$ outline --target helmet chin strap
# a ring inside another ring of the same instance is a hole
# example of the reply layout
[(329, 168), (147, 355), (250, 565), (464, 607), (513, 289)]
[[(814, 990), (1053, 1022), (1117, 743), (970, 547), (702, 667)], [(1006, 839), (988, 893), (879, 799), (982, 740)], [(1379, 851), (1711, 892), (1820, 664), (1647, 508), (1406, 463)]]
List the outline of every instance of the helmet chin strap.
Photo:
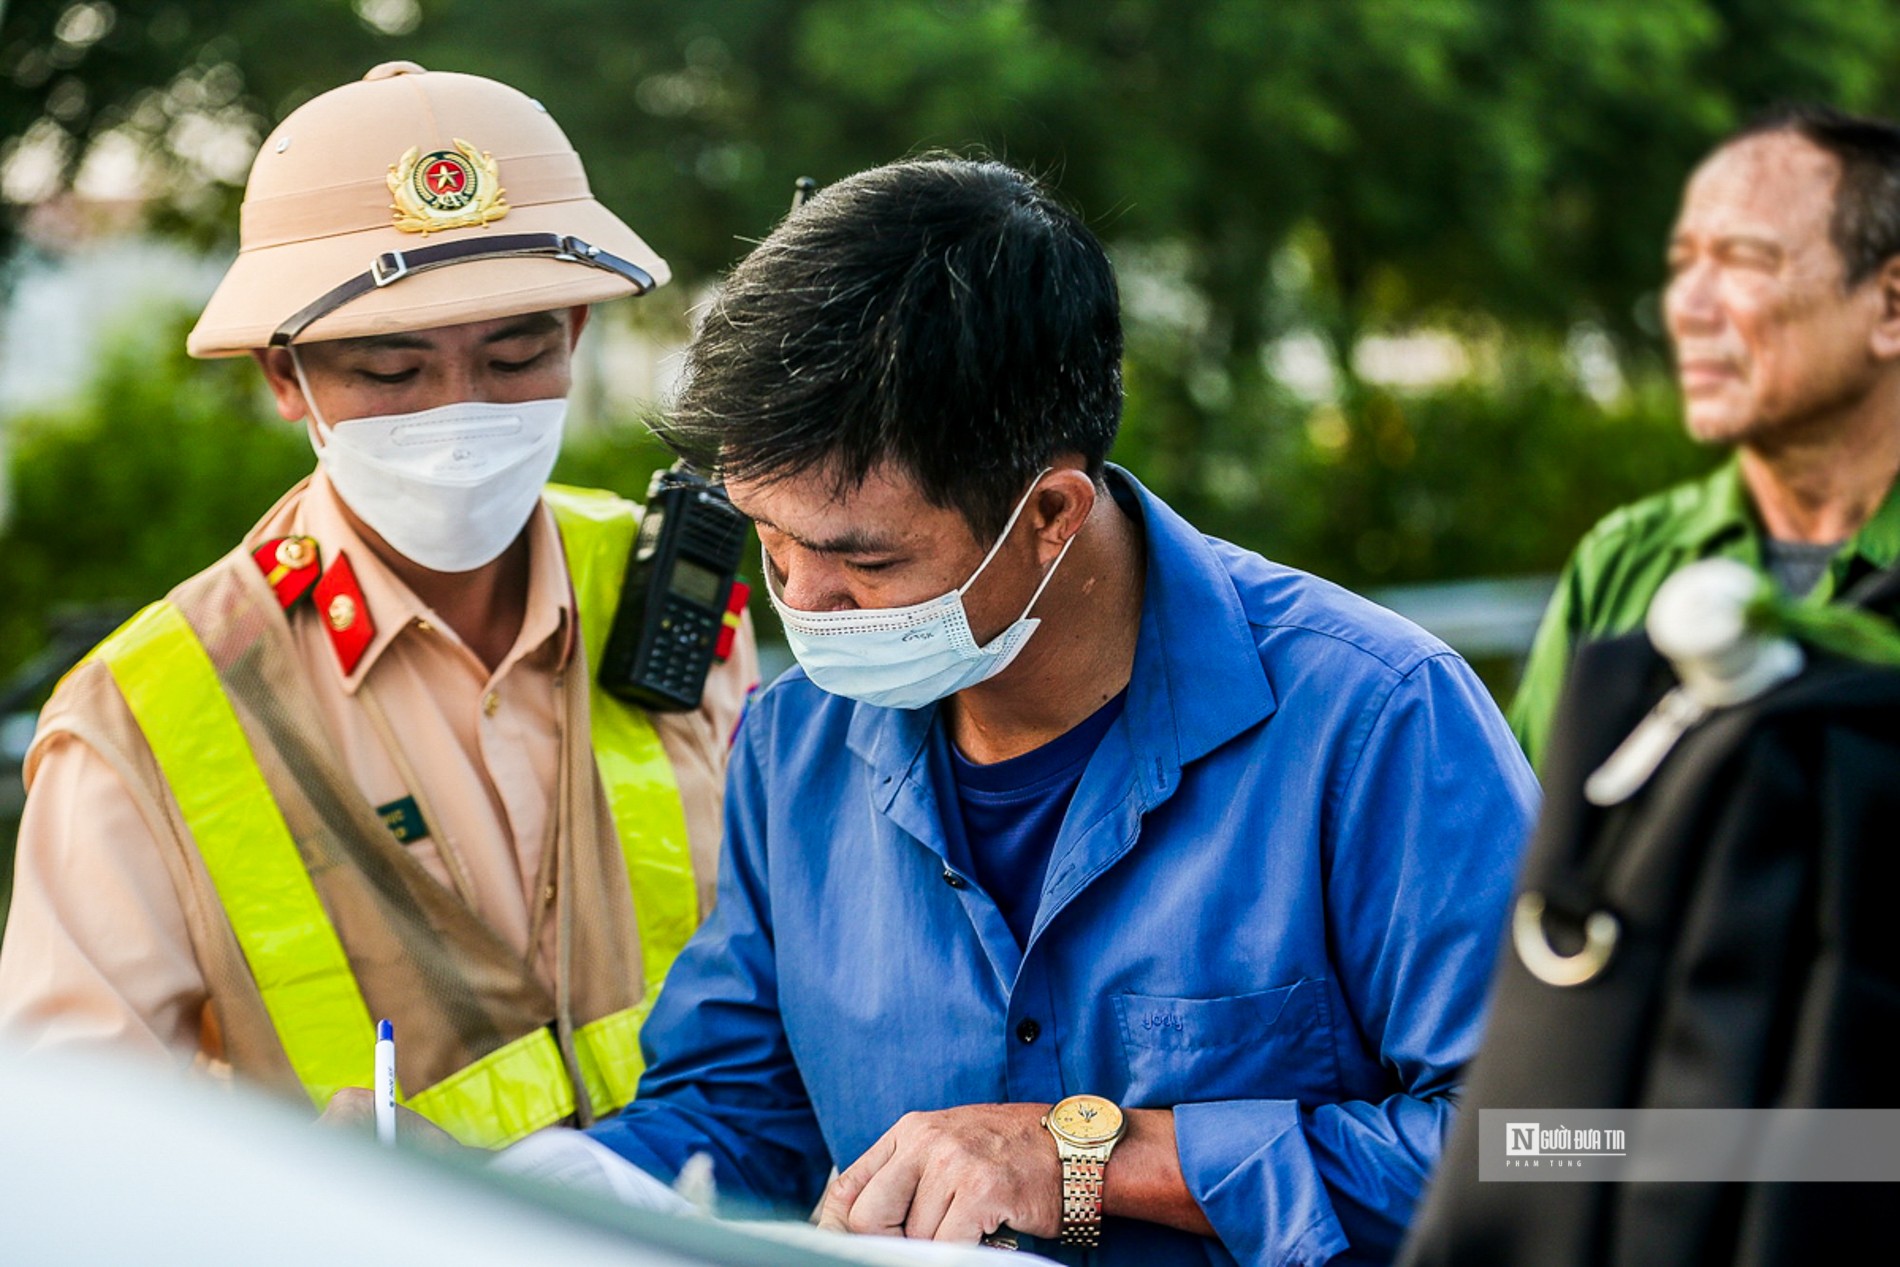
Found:
[(503, 234), (385, 253), (373, 258), (368, 270), (331, 290), (285, 320), (271, 335), (270, 347), (288, 347), (312, 324), (359, 297), (396, 283), (412, 275), (468, 261), (520, 257), (550, 258), (613, 273), (631, 286), (635, 295), (648, 292), (658, 284), (647, 270), (572, 235), (553, 233)]

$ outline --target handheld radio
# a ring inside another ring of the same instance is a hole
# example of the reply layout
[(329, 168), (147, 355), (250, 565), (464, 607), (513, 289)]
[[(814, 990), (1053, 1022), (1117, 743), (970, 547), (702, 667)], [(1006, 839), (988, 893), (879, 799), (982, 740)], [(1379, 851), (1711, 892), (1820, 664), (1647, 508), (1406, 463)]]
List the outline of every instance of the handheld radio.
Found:
[(712, 663), (729, 653), (747, 588), (736, 579), (748, 524), (719, 487), (681, 465), (655, 473), (598, 673), (600, 686), (613, 696), (655, 711), (696, 710)]
[[(728, 655), (750, 587), (736, 580), (748, 523), (718, 487), (680, 463), (654, 475), (598, 674), (599, 683), (610, 695), (655, 711), (686, 711), (698, 708), (710, 665)], [(817, 193), (818, 183), (809, 176), (796, 179), (791, 207), (795, 210)]]

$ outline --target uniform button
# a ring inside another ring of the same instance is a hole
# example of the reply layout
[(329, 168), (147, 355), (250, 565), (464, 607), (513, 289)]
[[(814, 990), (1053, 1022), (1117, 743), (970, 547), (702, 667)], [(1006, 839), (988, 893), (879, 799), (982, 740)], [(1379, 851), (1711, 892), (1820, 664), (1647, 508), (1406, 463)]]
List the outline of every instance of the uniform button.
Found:
[(358, 609), (356, 601), (346, 594), (337, 594), (330, 600), (326, 613), (329, 624), (333, 630), (340, 633), (348, 631), (357, 623)]
[(482, 703), (482, 710), (485, 716), (492, 718), (498, 710), (500, 703), (498, 693), (491, 691), (485, 694)]
[(942, 877), (945, 883), (954, 889), (960, 890), (967, 887), (967, 882), (961, 875), (946, 867), (942, 873)]
[(1017, 1026), (1016, 1034), (1020, 1041), (1026, 1044), (1034, 1043), (1040, 1035), (1040, 1027), (1038, 1022), (1033, 1019), (1025, 1019)]

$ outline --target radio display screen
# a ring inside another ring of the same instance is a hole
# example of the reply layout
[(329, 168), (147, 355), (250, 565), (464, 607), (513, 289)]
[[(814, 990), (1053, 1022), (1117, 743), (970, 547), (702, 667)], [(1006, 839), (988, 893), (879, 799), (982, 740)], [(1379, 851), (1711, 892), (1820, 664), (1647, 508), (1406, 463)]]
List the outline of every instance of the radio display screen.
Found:
[(676, 557), (672, 571), (671, 592), (710, 609), (716, 605), (723, 578), (719, 573), (681, 557)]

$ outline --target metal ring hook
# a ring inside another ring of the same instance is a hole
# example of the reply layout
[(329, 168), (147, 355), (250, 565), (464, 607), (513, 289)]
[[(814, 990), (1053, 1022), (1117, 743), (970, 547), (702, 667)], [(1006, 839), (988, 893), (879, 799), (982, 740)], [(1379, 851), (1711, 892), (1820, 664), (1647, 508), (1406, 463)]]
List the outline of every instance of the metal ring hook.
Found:
[(1592, 911), (1583, 922), (1584, 946), (1573, 955), (1562, 954), (1551, 945), (1544, 924), (1546, 903), (1542, 894), (1528, 890), (1520, 896), (1515, 906), (1512, 924), (1513, 942), (1517, 955), (1528, 971), (1542, 983), (1558, 987), (1571, 987), (1586, 983), (1598, 976), (1609, 963), (1620, 935), (1620, 923), (1614, 915), (1604, 910)]

